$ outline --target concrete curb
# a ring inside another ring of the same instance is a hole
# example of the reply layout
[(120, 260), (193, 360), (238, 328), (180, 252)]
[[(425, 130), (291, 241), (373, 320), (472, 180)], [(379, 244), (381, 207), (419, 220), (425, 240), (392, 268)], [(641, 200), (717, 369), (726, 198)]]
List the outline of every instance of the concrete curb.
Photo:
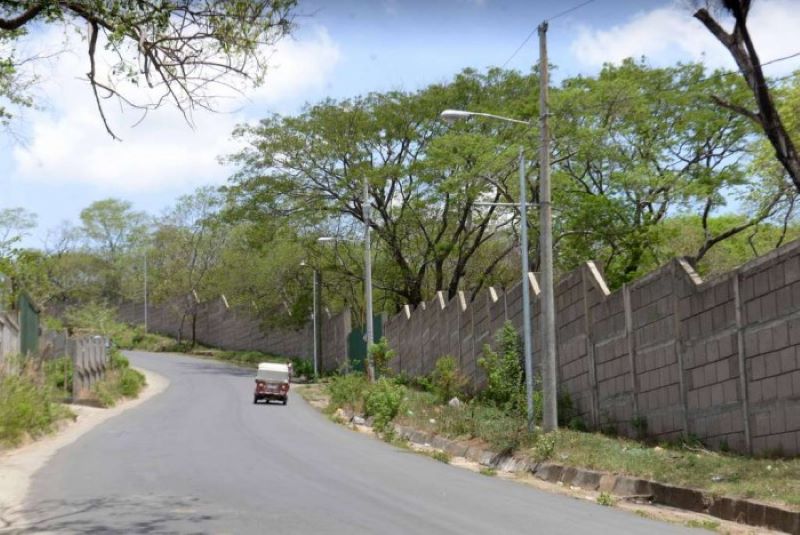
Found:
[(394, 429), (398, 435), (412, 443), (430, 446), (498, 470), (510, 472), (529, 472), (539, 479), (549, 482), (578, 487), (585, 490), (605, 492), (628, 499), (636, 498), (646, 500), (652, 503), (709, 515), (725, 520), (800, 535), (800, 512), (749, 500), (714, 496), (701, 490), (679, 487), (641, 479), (566, 466), (554, 463), (533, 463), (521, 458), (508, 455), (501, 455), (491, 451), (396, 424)]

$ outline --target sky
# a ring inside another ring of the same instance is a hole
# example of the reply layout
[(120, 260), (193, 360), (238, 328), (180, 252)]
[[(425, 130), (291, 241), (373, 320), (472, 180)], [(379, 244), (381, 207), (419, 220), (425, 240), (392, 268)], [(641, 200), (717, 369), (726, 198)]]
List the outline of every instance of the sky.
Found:
[[(617, 63), (625, 58), (646, 56), (652, 65), (669, 65), (679, 61), (702, 61), (711, 67), (734, 68), (724, 48), (691, 16), (696, 0), (596, 0), (565, 15), (553, 17), (583, 2), (579, 0), (299, 0), (294, 34), (276, 45), (264, 85), (225, 102), (223, 113), (196, 112), (191, 126), (171, 107), (151, 112), (140, 124), (140, 115), (108, 102), (109, 121), (122, 141), (115, 141), (105, 132), (86, 80), (86, 43), (72, 32), (56, 26), (35, 28), (27, 45), (41, 53), (63, 51), (30, 67), (40, 79), (34, 89), (37, 105), (18, 116), (12, 124), (14, 135), (0, 132), (0, 208), (23, 207), (38, 214), (38, 227), (23, 241), (27, 246), (42, 247), (49, 231), (66, 221), (77, 223), (80, 211), (96, 200), (112, 197), (131, 201), (135, 209), (159, 215), (179, 197), (203, 185), (223, 185), (235, 169), (220, 163), (220, 157), (235, 152), (238, 146), (231, 134), (237, 124), (251, 123), (271, 113), (294, 114), (308, 104), (327, 98), (345, 98), (373, 91), (414, 90), (433, 83), (446, 82), (462, 69), (501, 66), (527, 71), (538, 61), (537, 25), (549, 18), (548, 48), (554, 84), (571, 75), (596, 73), (605, 62)], [(796, 34), (800, 19), (797, 0), (757, 0), (750, 16), (750, 25), (762, 62), (800, 52)], [(779, 76), (800, 68), (800, 57), (768, 66), (766, 74)]]

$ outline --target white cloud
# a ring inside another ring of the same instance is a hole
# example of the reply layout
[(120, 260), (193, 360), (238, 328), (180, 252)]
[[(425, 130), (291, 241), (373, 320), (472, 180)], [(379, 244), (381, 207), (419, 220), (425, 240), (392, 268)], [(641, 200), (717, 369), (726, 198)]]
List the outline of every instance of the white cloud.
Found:
[[(46, 183), (72, 183), (96, 186), (111, 194), (148, 189), (153, 191), (186, 188), (223, 180), (228, 172), (217, 163), (217, 157), (231, 152), (235, 147), (229, 136), (237, 123), (258, 118), (255, 114), (268, 109), (290, 108), (306, 95), (323, 90), (340, 58), (340, 51), (323, 27), (319, 28), (308, 40), (287, 39), (278, 44), (270, 62), (271, 67), (264, 86), (249, 91), (225, 106), (229, 109), (239, 109), (234, 113), (215, 113), (199, 110), (193, 114), (194, 129), (190, 128), (175, 109), (166, 107), (153, 112), (138, 126), (130, 128), (141, 116), (134, 110), (121, 110), (114, 100), (106, 101), (106, 110), (114, 130), (124, 141), (115, 141), (105, 132), (88, 85), (77, 78), (87, 70), (83, 54), (65, 54), (59, 57), (40, 90), (47, 107), (26, 114), (27, 143), (11, 149), (17, 179)], [(63, 34), (54, 31), (45, 36), (52, 44), (63, 40)], [(69, 45), (81, 51), (85, 44), (72, 39)]]
[[(625, 23), (606, 29), (598, 29), (584, 26), (579, 29), (578, 36), (571, 46), (571, 51), (579, 62), (587, 66), (597, 67), (605, 62), (618, 63), (625, 58), (645, 56), (655, 64), (670, 64), (680, 60), (702, 61), (711, 67), (735, 68), (735, 64), (725, 49), (700, 22), (693, 18), (693, 10), (683, 2), (636, 14)], [(796, 38), (797, 29), (800, 25), (800, 11), (795, 0), (764, 0), (754, 3), (748, 24), (762, 63), (800, 51)], [(800, 66), (800, 60), (796, 59), (774, 64), (768, 67), (767, 74), (778, 75), (790, 72)]]

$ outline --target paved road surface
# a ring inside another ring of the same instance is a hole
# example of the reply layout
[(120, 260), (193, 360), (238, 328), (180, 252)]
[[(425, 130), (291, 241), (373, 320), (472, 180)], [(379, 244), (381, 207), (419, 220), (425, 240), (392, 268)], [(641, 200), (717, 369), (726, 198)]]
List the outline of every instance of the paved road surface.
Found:
[(131, 352), (132, 364), (152, 370), (171, 380), (168, 390), (137, 408), (108, 421), (64, 449), (36, 474), (25, 506), (28, 518), (36, 522), (26, 533), (303, 533), (314, 534), (395, 533), (466, 534), (645, 533), (649, 535), (685, 532), (679, 527), (655, 522), (611, 508), (542, 492), (522, 485), (469, 472), (391, 446), (331, 423), (295, 394), (287, 406), (251, 404), (252, 372), (205, 360)]

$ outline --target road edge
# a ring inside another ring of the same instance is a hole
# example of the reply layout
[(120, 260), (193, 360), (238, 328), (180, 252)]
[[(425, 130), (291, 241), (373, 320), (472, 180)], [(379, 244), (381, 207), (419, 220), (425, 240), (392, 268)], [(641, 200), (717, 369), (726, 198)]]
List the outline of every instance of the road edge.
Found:
[(106, 421), (144, 403), (166, 390), (169, 385), (169, 380), (158, 374), (142, 368), (134, 367), (146, 377), (146, 385), (137, 398), (127, 399), (110, 408), (105, 409), (78, 405), (69, 405), (70, 409), (77, 414), (75, 421), (68, 423), (55, 432), (29, 444), (0, 453), (0, 479), (4, 482), (0, 488), (0, 532), (13, 528), (17, 530), (24, 521), (21, 506), (28, 492), (32, 478), (60, 449), (73, 443), (85, 434)]
[[(730, 534), (745, 534), (800, 533), (796, 527), (800, 513), (767, 504), (723, 497), (713, 497), (705, 492), (660, 484), (656, 482), (609, 473), (564, 466), (549, 462), (537, 463), (522, 458), (499, 454), (491, 450), (398, 424), (393, 424), (394, 436), (405, 442), (412, 451), (426, 455), (439, 450), (451, 457), (448, 463), (457, 468), (478, 472), (483, 468), (490, 468), (502, 479), (528, 485), (542, 491), (597, 502), (600, 494), (612, 495), (613, 506), (630, 513), (686, 527), (705, 527), (695, 519), (708, 519), (720, 524), (714, 528), (704, 528)], [(332, 415), (331, 422), (380, 440), (368, 422), (358, 423)], [(302, 389), (299, 393), (309, 406), (323, 414), (329, 400), (304, 395)], [(685, 502), (687, 495), (695, 498), (700, 494), (703, 507), (693, 507)], [(653, 493), (653, 487), (658, 487), (659, 493)], [(740, 505), (733, 508), (733, 501)], [(778, 531), (782, 526), (789, 529)], [(645, 491), (649, 491), (649, 496), (644, 496)], [(739, 513), (734, 515), (728, 509)]]

